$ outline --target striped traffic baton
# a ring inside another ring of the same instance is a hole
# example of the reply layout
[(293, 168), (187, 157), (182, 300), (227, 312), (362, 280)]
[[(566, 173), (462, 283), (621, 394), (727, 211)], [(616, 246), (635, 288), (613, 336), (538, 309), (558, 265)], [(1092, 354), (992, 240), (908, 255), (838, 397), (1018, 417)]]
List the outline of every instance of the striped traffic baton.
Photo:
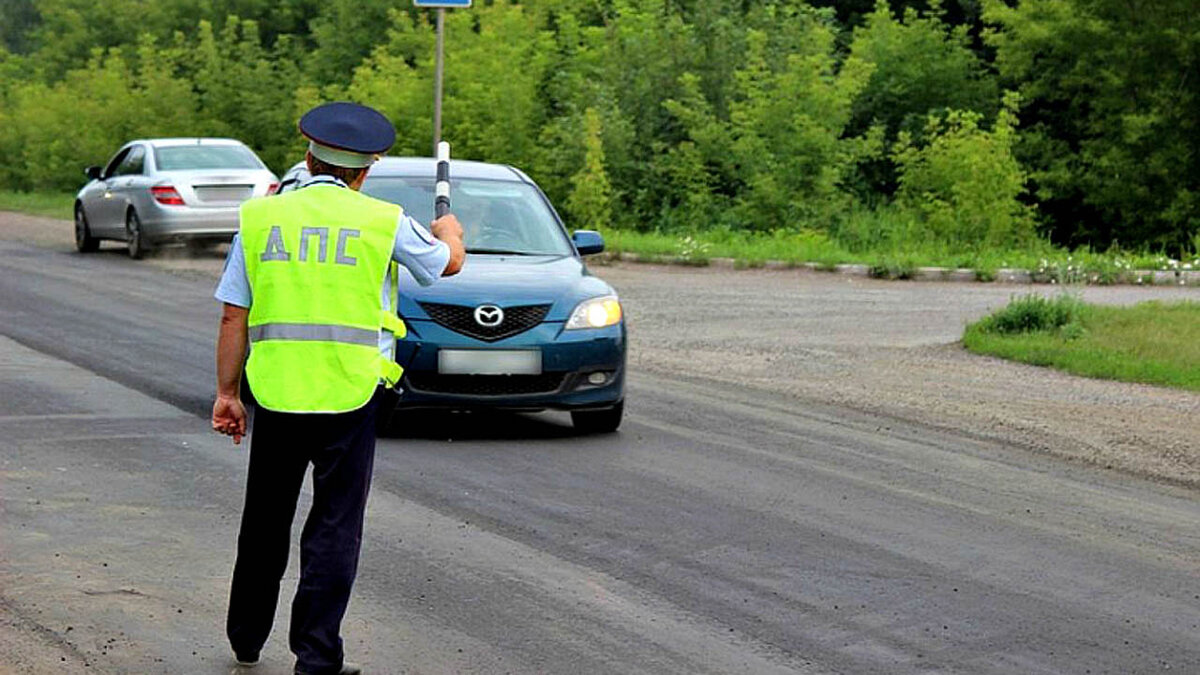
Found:
[(435, 196), (435, 217), (440, 218), (450, 213), (450, 193), (449, 170), (450, 146), (448, 142), (442, 141), (438, 143), (437, 154)]

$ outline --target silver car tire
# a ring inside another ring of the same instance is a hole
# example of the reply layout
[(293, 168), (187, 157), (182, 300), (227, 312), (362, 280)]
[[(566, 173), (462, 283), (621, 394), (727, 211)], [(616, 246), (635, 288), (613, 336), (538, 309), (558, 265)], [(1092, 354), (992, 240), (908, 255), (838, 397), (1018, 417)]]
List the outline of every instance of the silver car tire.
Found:
[(83, 253), (89, 253), (97, 251), (99, 247), (99, 240), (91, 235), (90, 230), (82, 204), (76, 204), (75, 209), (75, 217), (74, 230), (75, 244), (78, 252)]
[(126, 221), (126, 228), (127, 248), (129, 257), (136, 260), (143, 258), (149, 249), (145, 242), (141, 222), (135, 210), (131, 209), (127, 212)]

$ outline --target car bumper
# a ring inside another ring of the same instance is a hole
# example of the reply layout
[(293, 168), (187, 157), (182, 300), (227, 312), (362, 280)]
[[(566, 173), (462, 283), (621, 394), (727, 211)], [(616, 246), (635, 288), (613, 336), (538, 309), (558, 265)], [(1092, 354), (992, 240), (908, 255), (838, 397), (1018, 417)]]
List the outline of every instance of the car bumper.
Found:
[(170, 206), (154, 204), (139, 210), (145, 238), (155, 243), (162, 243), (192, 239), (224, 240), (229, 241), (239, 228), (239, 207), (199, 208), (184, 206)]
[[(562, 322), (547, 322), (517, 336), (489, 343), (460, 334), (430, 321), (408, 321), (409, 335), (397, 343), (397, 360), (405, 369), (398, 407), (405, 408), (499, 409), (528, 410), (548, 409), (569, 410), (609, 407), (624, 399), (626, 353), (626, 332), (623, 324), (600, 329), (562, 330)], [(442, 349), (538, 349), (542, 355), (542, 373), (538, 375), (439, 375), (438, 370), (438, 352)], [(596, 373), (604, 373), (603, 384), (592, 384), (588, 378)]]

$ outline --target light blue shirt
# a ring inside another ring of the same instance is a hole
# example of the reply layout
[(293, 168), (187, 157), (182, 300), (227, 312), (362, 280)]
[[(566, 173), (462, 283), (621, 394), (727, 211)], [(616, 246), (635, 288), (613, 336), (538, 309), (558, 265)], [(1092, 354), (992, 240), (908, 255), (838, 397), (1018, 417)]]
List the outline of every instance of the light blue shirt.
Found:
[[(429, 286), (440, 278), (450, 259), (450, 250), (447, 244), (433, 237), (428, 230), (411, 217), (401, 214), (393, 247), (392, 260), (409, 271), (420, 286)], [(244, 250), (239, 235), (234, 236), (226, 259), (224, 270), (214, 295), (218, 301), (248, 309), (252, 302), (252, 293), (246, 270)], [(346, 189), (346, 184), (335, 177), (324, 175), (318, 175), (303, 182), (298, 190), (316, 184), (335, 184)], [(390, 279), (385, 278), (381, 292), (384, 311), (392, 311), (390, 293)], [(381, 334), (380, 347), (383, 354), (390, 355), (394, 346), (391, 334), (385, 332)]]

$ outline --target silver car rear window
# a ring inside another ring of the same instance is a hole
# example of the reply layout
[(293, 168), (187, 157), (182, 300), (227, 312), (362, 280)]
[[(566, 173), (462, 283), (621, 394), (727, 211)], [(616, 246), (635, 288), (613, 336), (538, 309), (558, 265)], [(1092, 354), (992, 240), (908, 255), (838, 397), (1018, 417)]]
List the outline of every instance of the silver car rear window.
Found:
[(182, 145), (176, 146), (156, 147), (154, 151), (158, 171), (221, 169), (260, 169), (265, 168), (259, 159), (246, 147), (234, 145)]

